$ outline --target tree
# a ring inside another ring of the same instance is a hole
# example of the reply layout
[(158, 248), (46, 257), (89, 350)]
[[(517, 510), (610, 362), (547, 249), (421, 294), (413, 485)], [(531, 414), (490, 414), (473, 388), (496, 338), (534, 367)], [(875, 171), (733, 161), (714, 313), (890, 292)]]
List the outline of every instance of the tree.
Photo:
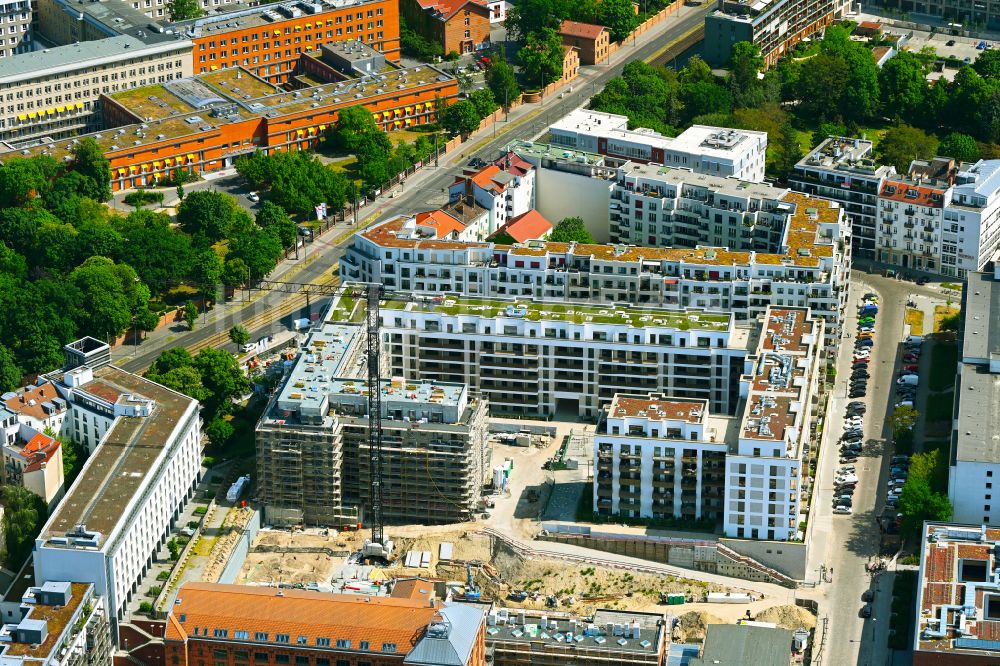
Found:
[(519, 97), (521, 91), (517, 83), (514, 68), (505, 60), (495, 56), (490, 61), (485, 77), (486, 83), (496, 101), (504, 105), (505, 110)]
[(229, 336), (231, 341), (238, 346), (246, 345), (250, 339), (250, 334), (245, 326), (237, 324), (232, 327), (229, 332)]
[(150, 294), (148, 288), (142, 283), (133, 269), (125, 263), (117, 264), (110, 259), (103, 257), (91, 257), (69, 275), (69, 280), (79, 291), (81, 298), (78, 319), (81, 332), (102, 339), (117, 337), (131, 327), (134, 315), (147, 311)]
[(22, 373), (18, 366), (15, 358), (12, 352), (5, 346), (0, 343), (0, 391), (4, 392), (11, 391), (21, 386)]
[(716, 78), (712, 71), (710, 66), (699, 56), (695, 55), (690, 58), (687, 65), (681, 69), (678, 75), (678, 82), (682, 85), (688, 85), (700, 83), (716, 83)]
[(923, 62), (910, 52), (901, 51), (884, 64), (878, 75), (878, 79), (884, 114), (890, 117), (902, 119), (908, 122), (917, 122), (927, 91), (926, 75)]
[(4, 508), (3, 521), (6, 550), (6, 567), (18, 571), (31, 552), (47, 511), (44, 500), (22, 486), (6, 485), (0, 487), (0, 503)]
[(342, 109), (338, 114), (338, 119), (331, 131), (330, 138), (336, 149), (351, 153), (355, 153), (374, 134), (384, 134), (375, 121), (373, 114), (365, 106), (357, 105)]
[(210, 393), (203, 385), (199, 371), (190, 365), (172, 369), (163, 375), (155, 375), (155, 381), (175, 391), (202, 402), (211, 397)]
[(210, 247), (193, 252), (189, 277), (190, 282), (198, 291), (203, 298), (214, 300), (217, 296), (217, 289), (222, 282), (223, 264), (218, 255)]
[(182, 21), (200, 17), (203, 13), (200, 4), (197, 0), (169, 0), (167, 8), (171, 21)]
[(561, 38), (553, 28), (543, 28), (529, 34), (517, 54), (524, 76), (531, 85), (542, 88), (561, 77), (564, 57), (564, 51)]
[(793, 170), (796, 164), (803, 155), (803, 151), (798, 139), (798, 134), (790, 122), (785, 122), (781, 127), (779, 136), (780, 140), (780, 156), (776, 161), (776, 168), (773, 173), (780, 181), (785, 181)]
[(277, 235), (283, 247), (291, 247), (295, 242), (297, 234), (297, 227), (282, 207), (274, 203), (267, 201), (262, 204), (256, 216), (256, 224), (263, 229), (273, 228)]
[(570, 14), (569, 3), (565, 0), (520, 0), (517, 4), (509, 8), (504, 24), (507, 31), (507, 39), (514, 41), (525, 41), (529, 35), (543, 29), (554, 29), (558, 28), (562, 19), (567, 18)]
[(478, 128), (480, 120), (475, 108), (471, 102), (467, 100), (462, 100), (451, 105), (445, 111), (442, 120), (442, 125), (446, 130), (455, 135), (470, 133)]
[(250, 280), (249, 270), (246, 263), (240, 258), (230, 259), (225, 261), (221, 277), (223, 283), (226, 287), (235, 288), (248, 283)]
[(941, 141), (938, 147), (937, 153), (946, 156), (951, 157), (959, 161), (970, 162), (976, 162), (980, 157), (980, 153), (979, 148), (974, 138), (968, 135), (957, 132), (951, 132)]
[(151, 379), (164, 375), (177, 368), (188, 367), (192, 365), (193, 358), (188, 350), (182, 347), (173, 347), (161, 353), (159, 357), (154, 361), (145, 376)]
[(99, 202), (105, 202), (111, 198), (111, 191), (110, 187), (111, 177), (110, 163), (104, 154), (102, 149), (93, 138), (87, 137), (80, 140), (73, 149), (73, 158), (70, 164), (69, 168), (83, 176), (87, 182), (85, 189), (81, 194)]
[(802, 62), (799, 75), (797, 97), (799, 101), (799, 108), (804, 115), (822, 120), (832, 118), (837, 115), (846, 85), (849, 73), (846, 62), (841, 57), (827, 53), (821, 53)]
[(127, 217), (118, 219), (115, 225), (122, 240), (118, 259), (128, 261), (145, 284), (156, 294), (161, 294), (176, 286), (190, 274), (194, 255), (190, 237), (174, 229), (168, 215), (143, 209), (130, 213)]
[(206, 190), (199, 190), (186, 196), (177, 209), (177, 222), (184, 231), (194, 237), (197, 244), (212, 244), (228, 237), (236, 221), (237, 214), (242, 212), (234, 198), (228, 194)]
[(233, 435), (235, 431), (234, 427), (227, 421), (220, 418), (216, 418), (205, 427), (205, 434), (211, 444), (215, 447), (222, 447)]
[(56, 167), (48, 168), (49, 163), (43, 160), (34, 159), (26, 159), (18, 157), (7, 161), (0, 169), (0, 208), (11, 208), (20, 207), (38, 196), (44, 196), (48, 188)]
[(423, 62), (434, 62), (443, 55), (443, 50), (440, 43), (426, 39), (422, 36), (410, 30), (408, 25), (404, 17), (400, 16), (399, 20), (400, 36), (400, 46), (403, 54), (411, 57)]
[(639, 23), (639, 19), (634, 10), (631, 0), (602, 0), (597, 6), (598, 19), (597, 23), (604, 26), (609, 30), (612, 41), (619, 42), (627, 38)]
[(927, 479), (912, 479), (908, 478), (900, 495), (899, 504), (899, 510), (903, 515), (901, 530), (905, 536), (915, 536), (919, 534), (924, 521), (947, 521), (951, 519), (952, 513), (952, 507), (946, 495), (932, 491), (930, 484)]
[(981, 76), (986, 79), (1000, 80), (1000, 52), (994, 49), (989, 49), (981, 51), (971, 67)]
[(689, 120), (701, 115), (717, 113), (723, 113), (728, 114), (731, 110), (733, 105), (731, 93), (725, 88), (712, 81), (700, 81), (692, 83), (683, 84), (680, 89), (680, 98), (683, 104), (684, 117)]
[[(169, 558), (172, 560), (178, 560), (180, 552), (180, 548), (176, 538), (171, 537), (167, 542), (167, 546), (169, 554)], [(152, 605), (147, 602), (143, 602), (148, 604), (149, 607), (147, 612), (152, 612)]]
[(915, 159), (929, 159), (937, 153), (938, 139), (918, 128), (906, 125), (899, 125), (888, 130), (879, 145), (879, 152), (883, 163), (892, 165), (901, 173), (908, 173), (911, 161)]
[(760, 83), (758, 75), (764, 65), (759, 46), (747, 41), (741, 41), (733, 45), (731, 52), (729, 82), (734, 104), (739, 107), (756, 107), (763, 101), (759, 99)]
[(573, 216), (575, 217), (567, 217), (559, 221), (554, 228), (550, 236), (549, 240), (553, 242), (560, 242), (562, 243), (575, 242), (587, 244), (592, 244), (596, 241), (587, 229), (582, 218)]
[(239, 364), (232, 354), (224, 350), (212, 348), (204, 348), (194, 357), (193, 364), (199, 373), (204, 386), (211, 394), (203, 403), (203, 409), (209, 421), (219, 415), (227, 412), (234, 398), (246, 393), (250, 387), (248, 380)]
[(486, 117), (493, 113), (498, 107), (493, 94), (489, 88), (481, 88), (473, 91), (469, 96), (469, 100), (475, 108), (477, 114), (481, 119)]
[(189, 301), (185, 303), (183, 310), (183, 315), (189, 330), (194, 330), (199, 312), (197, 307), (193, 301)]

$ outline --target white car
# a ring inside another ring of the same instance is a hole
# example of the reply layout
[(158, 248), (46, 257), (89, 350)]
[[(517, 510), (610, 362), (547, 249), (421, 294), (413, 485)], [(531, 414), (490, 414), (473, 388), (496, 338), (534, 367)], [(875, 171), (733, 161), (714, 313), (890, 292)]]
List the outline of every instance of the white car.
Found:
[(844, 420), (845, 430), (850, 429), (854, 427), (859, 427), (863, 425), (863, 418), (859, 417), (852, 417)]
[(857, 483), (859, 479), (856, 474), (851, 473), (846, 475), (838, 476), (836, 478), (836, 483), (840, 484), (845, 483)]
[(833, 510), (833, 514), (849, 515), (853, 513), (851, 507), (846, 506), (842, 505), (838, 505)]
[(260, 198), (258, 193), (256, 192), (252, 191), (248, 193), (247, 198), (252, 202), (259, 202)]

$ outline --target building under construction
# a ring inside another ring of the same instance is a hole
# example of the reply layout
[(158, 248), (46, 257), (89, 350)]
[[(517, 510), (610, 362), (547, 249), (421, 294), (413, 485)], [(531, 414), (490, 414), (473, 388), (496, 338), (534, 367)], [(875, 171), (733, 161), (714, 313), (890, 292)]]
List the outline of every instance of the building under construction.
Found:
[[(369, 473), (368, 398), (363, 326), (327, 321), (315, 326), (257, 427), (258, 495), (264, 506), (266, 520), (273, 525), (339, 525), (366, 522), (362, 506), (368, 506), (371, 478)], [(469, 394), (467, 385), (391, 378), (381, 381), (383, 514), (386, 523), (447, 523), (471, 519), (480, 499), (483, 481), (491, 463), (485, 401)]]

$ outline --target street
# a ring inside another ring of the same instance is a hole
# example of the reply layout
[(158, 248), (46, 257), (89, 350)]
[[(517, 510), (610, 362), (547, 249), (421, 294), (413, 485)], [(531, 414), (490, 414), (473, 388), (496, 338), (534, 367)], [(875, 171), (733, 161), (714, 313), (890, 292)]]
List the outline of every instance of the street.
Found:
[[(473, 155), (488, 158), (498, 156), (501, 149), (514, 140), (534, 136), (558, 118), (584, 103), (610, 79), (618, 75), (627, 62), (637, 59), (649, 59), (697, 25), (712, 8), (708, 5), (701, 7), (683, 7), (677, 14), (640, 37), (637, 46), (625, 45), (615, 54), (610, 65), (582, 68), (580, 78), (563, 94), (543, 99), (540, 104), (526, 104), (511, 112), (509, 119), (475, 134), (459, 149), (441, 158), (438, 167), (429, 166), (409, 177), (399, 195), (390, 199), (387, 193), (358, 212), (358, 218), (364, 224), (438, 206), (446, 200), (445, 191)], [(176, 346), (196, 348), (225, 341), (225, 334), (234, 324), (245, 323), (254, 338), (272, 331), (278, 320), (306, 316), (316, 303), (307, 304), (301, 295), (273, 292), (260, 296), (247, 305), (237, 301), (219, 305), (191, 332), (175, 327), (155, 332), (137, 348), (123, 345), (113, 351), (114, 360), (121, 367), (132, 372), (142, 372), (165, 349)], [(350, 239), (344, 225), (329, 230), (307, 246), (308, 254), (304, 259), (283, 261), (268, 279), (302, 283), (327, 282)], [(208, 174), (206, 179), (184, 187), (187, 192), (210, 188), (239, 195), (241, 205), (249, 209), (254, 205), (244, 198), (248, 191), (237, 176)], [(169, 206), (176, 202), (176, 194), (168, 189), (163, 205)], [(118, 196), (113, 204), (120, 209), (124, 208)]]

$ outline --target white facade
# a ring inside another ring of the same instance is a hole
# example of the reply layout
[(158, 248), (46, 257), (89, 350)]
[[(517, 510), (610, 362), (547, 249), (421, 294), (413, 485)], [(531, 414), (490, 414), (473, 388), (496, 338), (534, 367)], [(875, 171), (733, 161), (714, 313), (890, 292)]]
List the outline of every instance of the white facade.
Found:
[(687, 129), (674, 139), (648, 129), (629, 130), (627, 116), (580, 109), (575, 109), (548, 128), (551, 144), (627, 160), (690, 169), (695, 172), (724, 177), (732, 177), (752, 182), (763, 182), (767, 136), (766, 132), (762, 132), (695, 125)]
[(499, 160), (496, 164), (485, 167), (475, 174), (457, 179), (449, 188), (449, 203), (472, 199), (475, 203), (489, 211), (488, 225), (481, 239), (491, 234), (514, 218), (526, 213), (535, 207), (535, 168), (519, 158), (511, 156), (518, 163), (508, 168), (507, 158)]
[(594, 438), (595, 465), (593, 510), (596, 514), (659, 519), (715, 520), (722, 516), (726, 432), (731, 419), (709, 418), (707, 402), (671, 400), (657, 394), (635, 395), (617, 394), (611, 402)]
[[(126, 604), (137, 591), (137, 582), (151, 564), (153, 552), (166, 540), (170, 525), (190, 497), (200, 472), (201, 449), (198, 402), (137, 376), (109, 366), (93, 370), (83, 367), (56, 375), (76, 411), (86, 416), (98, 411), (113, 420), (63, 501), (52, 514), (36, 540), (34, 559), (35, 581), (68, 580), (94, 583), (96, 592), (109, 600), (109, 614), (113, 623), (122, 618)], [(108, 477), (107, 469), (118, 469), (120, 474)]]
[(499, 24), (506, 20), (509, 3), (505, 0), (488, 0), (487, 5), (490, 11), (490, 24)]

